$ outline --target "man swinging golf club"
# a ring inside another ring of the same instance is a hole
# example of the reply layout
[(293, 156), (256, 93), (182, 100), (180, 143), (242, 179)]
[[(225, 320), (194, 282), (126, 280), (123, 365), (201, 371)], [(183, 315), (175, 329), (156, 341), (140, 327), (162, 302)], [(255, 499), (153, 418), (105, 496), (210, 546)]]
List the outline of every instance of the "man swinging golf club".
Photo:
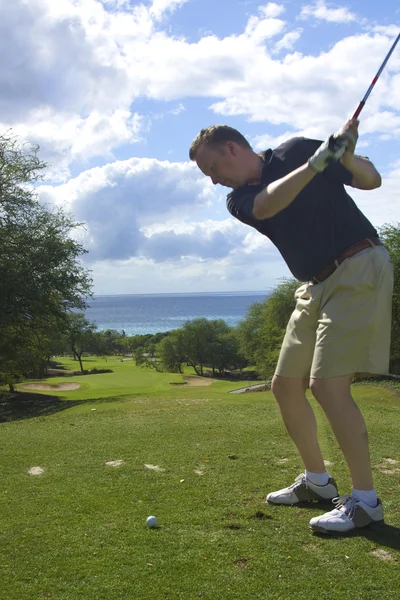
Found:
[[(238, 130), (223, 125), (204, 128), (192, 143), (189, 154), (203, 173), (214, 181), (233, 190), (227, 197), (227, 206), (232, 215), (269, 238), (277, 247), (292, 273), (302, 283), (295, 293), (296, 306), (288, 324), (272, 384), (272, 391), (278, 403), (284, 423), (301, 456), (306, 470), (290, 486), (268, 494), (267, 501), (274, 504), (291, 505), (307, 501), (334, 501), (334, 509), (310, 520), (310, 527), (317, 532), (344, 532), (383, 521), (383, 507), (374, 490), (365, 421), (351, 394), (351, 383), (356, 373), (383, 374), (388, 373), (391, 324), (391, 306), (393, 287), (393, 267), (375, 229), (345, 190), (345, 185), (369, 191), (381, 185), (381, 177), (369, 159), (354, 154), (358, 133), (358, 120), (350, 119), (338, 133), (324, 142), (298, 137), (289, 140), (275, 149), (257, 154)], [(339, 496), (336, 481), (327, 473), (317, 436), (316, 419), (305, 394), (308, 387), (325, 412), (349, 467), (353, 488), (350, 494)]]

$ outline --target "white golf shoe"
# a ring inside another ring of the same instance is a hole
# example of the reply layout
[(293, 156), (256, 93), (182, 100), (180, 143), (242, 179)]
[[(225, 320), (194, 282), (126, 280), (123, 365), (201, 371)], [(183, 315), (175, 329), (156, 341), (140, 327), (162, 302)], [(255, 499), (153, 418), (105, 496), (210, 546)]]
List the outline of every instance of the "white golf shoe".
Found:
[(380, 498), (376, 507), (371, 507), (352, 495), (344, 495), (333, 499), (334, 509), (320, 516), (311, 519), (309, 526), (313, 531), (321, 533), (342, 533), (352, 531), (353, 529), (366, 527), (372, 524), (381, 525), (384, 523), (383, 507)]
[(339, 495), (335, 480), (331, 477), (326, 485), (321, 486), (314, 484), (306, 477), (305, 472), (298, 476), (293, 484), (286, 488), (268, 494), (266, 500), (268, 503), (280, 505), (292, 505), (300, 503), (314, 501), (325, 502), (329, 502)]

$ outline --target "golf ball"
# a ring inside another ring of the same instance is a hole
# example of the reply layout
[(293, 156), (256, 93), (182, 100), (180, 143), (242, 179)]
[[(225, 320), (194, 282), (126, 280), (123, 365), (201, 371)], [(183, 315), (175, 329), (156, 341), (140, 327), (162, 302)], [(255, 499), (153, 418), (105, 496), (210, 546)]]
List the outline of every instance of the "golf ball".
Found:
[(155, 528), (157, 525), (157, 520), (155, 516), (149, 516), (146, 520), (146, 525), (150, 528)]

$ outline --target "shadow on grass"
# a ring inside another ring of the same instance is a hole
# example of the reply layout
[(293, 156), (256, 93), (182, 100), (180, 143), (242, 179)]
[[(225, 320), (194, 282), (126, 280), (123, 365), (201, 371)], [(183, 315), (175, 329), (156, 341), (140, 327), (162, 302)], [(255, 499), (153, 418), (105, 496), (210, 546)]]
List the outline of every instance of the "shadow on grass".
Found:
[[(381, 546), (385, 546), (393, 549), (400, 550), (400, 528), (385, 523), (383, 524), (373, 524), (364, 528), (354, 529), (348, 532), (340, 533), (339, 532), (325, 533), (313, 531), (313, 535), (322, 539), (342, 539), (346, 537), (363, 537)], [(321, 501), (319, 502), (309, 502), (299, 503), (289, 508), (298, 509), (306, 509), (310, 511), (317, 511), (322, 515), (321, 511), (328, 511), (332, 509), (332, 502), (328, 502)]]
[(87, 400), (79, 400), (73, 401), (67, 400), (62, 400), (57, 396), (39, 394), (22, 392), (0, 392), (0, 423), (50, 415), (67, 409), (77, 405), (87, 403)]
[(362, 528), (345, 533), (336, 533), (326, 534), (314, 532), (314, 535), (325, 539), (341, 539), (345, 537), (363, 537), (381, 546), (385, 546), (393, 549), (400, 550), (400, 528), (386, 524), (382, 525)]

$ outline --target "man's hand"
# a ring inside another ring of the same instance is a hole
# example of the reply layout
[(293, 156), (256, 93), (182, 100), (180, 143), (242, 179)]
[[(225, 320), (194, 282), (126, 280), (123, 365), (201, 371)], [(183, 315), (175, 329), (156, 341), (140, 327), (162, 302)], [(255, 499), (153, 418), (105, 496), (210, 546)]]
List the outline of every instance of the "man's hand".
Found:
[(308, 161), (308, 165), (314, 172), (321, 173), (327, 168), (330, 163), (335, 162), (343, 157), (348, 143), (347, 138), (344, 137), (344, 133), (340, 135), (342, 136), (338, 137), (332, 135), (325, 140)]
[(358, 129), (359, 121), (356, 119), (352, 120), (348, 120), (342, 127), (334, 136), (338, 140), (342, 140), (346, 145), (346, 150), (340, 160), (344, 167), (348, 168), (349, 170), (353, 162), (354, 154), (355, 149), (358, 138)]
[(351, 186), (360, 189), (368, 190), (378, 188), (381, 184), (381, 176), (372, 163), (367, 158), (358, 156), (354, 154), (355, 148), (358, 138), (358, 130), (359, 120), (348, 120), (335, 136), (339, 142), (341, 139), (346, 146), (346, 150), (341, 159), (342, 164), (353, 176)]

